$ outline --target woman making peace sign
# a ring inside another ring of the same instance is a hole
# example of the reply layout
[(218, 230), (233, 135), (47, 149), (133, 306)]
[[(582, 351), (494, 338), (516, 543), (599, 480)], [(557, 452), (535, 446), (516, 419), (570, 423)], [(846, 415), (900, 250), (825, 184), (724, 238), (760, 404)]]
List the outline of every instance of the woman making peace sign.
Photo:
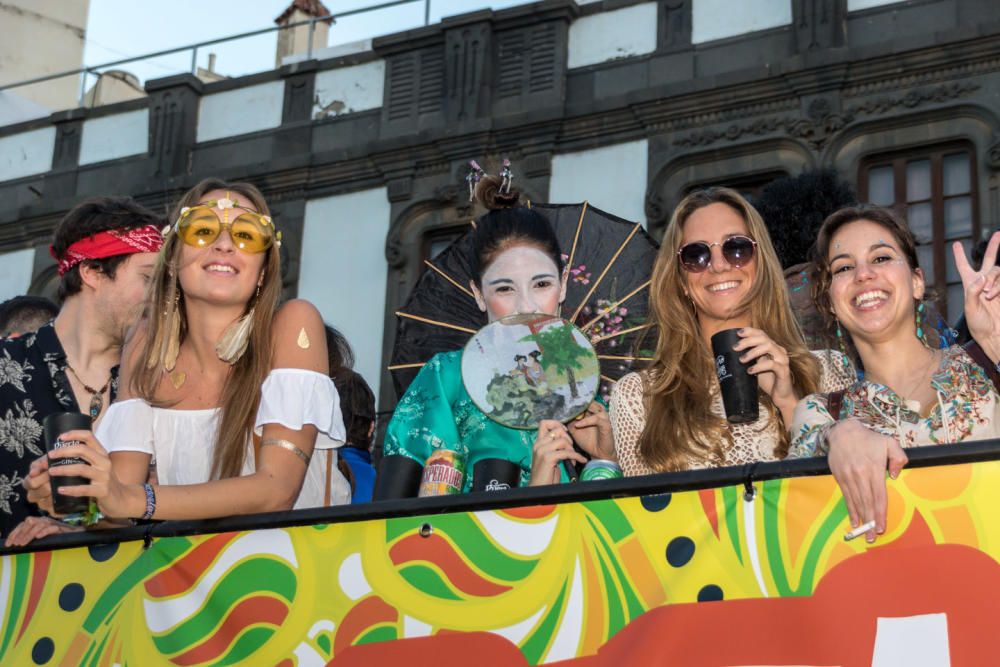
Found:
[(996, 437), (1000, 429), (1000, 396), (987, 374), (1000, 358), (1000, 267), (994, 266), (1000, 233), (993, 235), (981, 271), (972, 270), (961, 244), (954, 244), (953, 250), (965, 293), (965, 314), (976, 348), (951, 347), (939, 350), (931, 327), (924, 325), (925, 281), (918, 264), (914, 239), (904, 222), (888, 209), (867, 206), (842, 209), (824, 221), (816, 243), (817, 279), (813, 289), (819, 312), (836, 321), (838, 337), (852, 345), (865, 371), (865, 377), (843, 392), (810, 395), (798, 404), (793, 421), (791, 456), (829, 455), (830, 469), (843, 491), (852, 526), (874, 521), (876, 526), (865, 534), (869, 542), (885, 530), (887, 498), (885, 476), (887, 466), (893, 480), (907, 462), (905, 447), (951, 443)]

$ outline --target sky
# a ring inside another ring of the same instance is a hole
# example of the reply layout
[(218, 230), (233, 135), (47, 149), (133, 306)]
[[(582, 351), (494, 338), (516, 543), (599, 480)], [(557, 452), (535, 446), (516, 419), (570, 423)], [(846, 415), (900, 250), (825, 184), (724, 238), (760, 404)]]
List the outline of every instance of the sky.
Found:
[[(85, 66), (91, 66), (275, 26), (274, 20), (290, 4), (291, 0), (172, 0), (165, 2), (126, 0), (90, 0), (84, 57)], [(425, 1), (430, 1), (430, 23), (436, 23), (445, 17), (486, 8), (501, 9), (524, 3), (525, 0), (502, 0), (491, 2), (472, 0), (415, 0), (408, 4), (343, 18), (330, 28), (329, 47), (419, 27), (424, 23)], [(198, 65), (206, 68), (209, 52), (217, 53), (215, 71), (227, 76), (239, 76), (272, 69), (275, 65), (276, 32), (199, 49)], [(145, 80), (191, 71), (191, 51), (137, 63), (131, 63), (113, 68), (126, 70)], [(333, 14), (382, 4), (387, 0), (324, 0)]]

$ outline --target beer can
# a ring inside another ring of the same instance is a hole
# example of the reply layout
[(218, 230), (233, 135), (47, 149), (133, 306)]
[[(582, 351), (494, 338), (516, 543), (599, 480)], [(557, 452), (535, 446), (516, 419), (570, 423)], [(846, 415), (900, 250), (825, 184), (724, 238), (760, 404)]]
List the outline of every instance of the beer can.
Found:
[(606, 460), (592, 460), (585, 465), (579, 477), (580, 481), (586, 481), (610, 479), (618, 479), (623, 477), (622, 469), (616, 463)]
[(419, 497), (437, 496), (458, 494), (462, 492), (466, 471), (466, 454), (446, 449), (436, 449), (427, 460), (424, 468), (418, 494)]

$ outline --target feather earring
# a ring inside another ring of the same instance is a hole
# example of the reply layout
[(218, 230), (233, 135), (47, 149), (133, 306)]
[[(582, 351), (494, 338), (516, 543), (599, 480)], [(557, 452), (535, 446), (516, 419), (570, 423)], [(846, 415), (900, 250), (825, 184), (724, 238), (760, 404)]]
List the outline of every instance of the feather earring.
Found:
[(247, 313), (229, 326), (224, 333), (222, 339), (216, 344), (216, 353), (219, 358), (229, 364), (234, 364), (243, 356), (249, 344), (256, 304), (259, 300), (262, 278), (258, 284), (254, 300), (254, 304)]
[(166, 337), (163, 355), (163, 365), (166, 371), (170, 372), (174, 370), (179, 354), (181, 319), (179, 304), (180, 293), (179, 289), (175, 294), (171, 311), (168, 321), (164, 323), (166, 330)]
[(242, 356), (248, 347), (255, 309), (251, 308), (247, 313), (227, 328), (222, 338), (216, 345), (217, 356), (223, 361), (230, 364), (236, 363)]

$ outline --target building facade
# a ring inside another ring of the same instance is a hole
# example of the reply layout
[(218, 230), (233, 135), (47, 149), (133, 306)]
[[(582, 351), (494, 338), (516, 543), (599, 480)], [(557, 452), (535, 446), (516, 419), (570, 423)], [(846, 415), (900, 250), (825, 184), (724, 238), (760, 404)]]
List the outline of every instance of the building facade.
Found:
[(953, 316), (961, 305), (960, 286), (947, 244), (956, 239), (969, 245), (1000, 223), (1000, 18), (994, 0), (604, 0), (579, 4), (571, 0), (547, 0), (500, 11), (481, 11), (445, 19), (440, 23), (374, 40), (371, 50), (290, 64), (258, 75), (207, 83), (186, 75), (148, 81), (146, 98), (90, 109), (77, 109), (0, 129), (0, 294), (51, 293), (56, 271), (46, 248), (54, 225), (79, 199), (96, 194), (128, 194), (165, 213), (179, 194), (205, 176), (250, 180), (265, 191), (283, 236), (285, 294), (310, 298), (358, 350), (359, 369), (377, 389), (381, 409), (391, 409), (396, 400), (386, 371), (399, 309), (430, 257), (463, 231), (472, 215), (464, 180), (469, 158), (511, 157), (520, 186), (533, 201), (589, 202), (622, 217), (641, 221), (658, 236), (679, 199), (694, 187), (725, 183), (751, 192), (777, 177), (829, 165), (854, 184), (863, 200), (905, 206), (929, 279), (943, 293)]

